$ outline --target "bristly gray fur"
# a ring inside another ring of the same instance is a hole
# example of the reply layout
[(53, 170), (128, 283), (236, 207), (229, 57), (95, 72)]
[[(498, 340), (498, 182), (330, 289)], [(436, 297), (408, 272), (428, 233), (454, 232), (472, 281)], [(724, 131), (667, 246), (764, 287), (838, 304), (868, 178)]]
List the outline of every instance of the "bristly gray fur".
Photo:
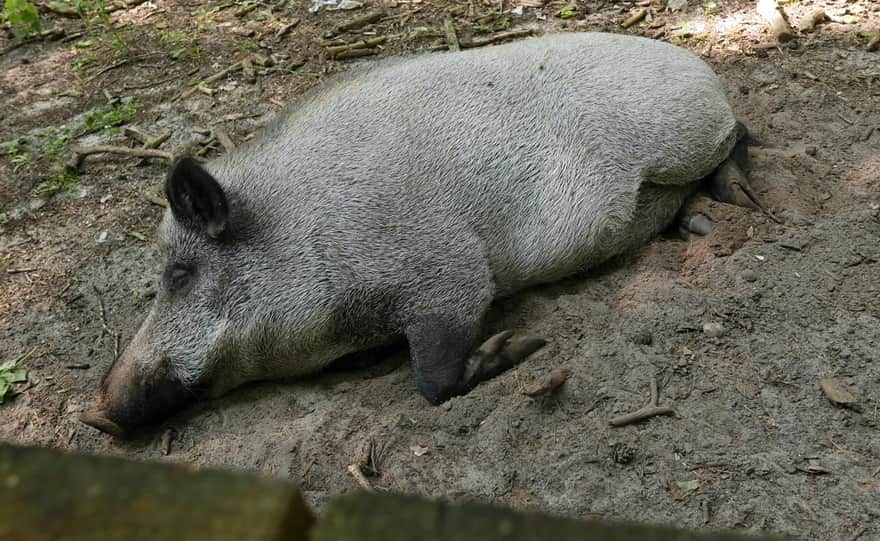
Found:
[(229, 195), (231, 242), (220, 244), (194, 234), (166, 215), (159, 238), (169, 262), (192, 261), (198, 273), (193, 289), (183, 301), (160, 293), (151, 315), (143, 351), (130, 353), (145, 363), (159, 355), (171, 355), (180, 378), (191, 383), (208, 380), (217, 394), (250, 380), (311, 373), (344, 353), (381, 343), (402, 333), (410, 322), (434, 314), (467, 325), (479, 325), (492, 299), (576, 273), (643, 244), (669, 224), (696, 183), (729, 155), (736, 141), (736, 120), (717, 77), (702, 60), (682, 48), (638, 37), (591, 33), (554, 35), (494, 47), (384, 61), (320, 87), (295, 103), (260, 137), (205, 166)]

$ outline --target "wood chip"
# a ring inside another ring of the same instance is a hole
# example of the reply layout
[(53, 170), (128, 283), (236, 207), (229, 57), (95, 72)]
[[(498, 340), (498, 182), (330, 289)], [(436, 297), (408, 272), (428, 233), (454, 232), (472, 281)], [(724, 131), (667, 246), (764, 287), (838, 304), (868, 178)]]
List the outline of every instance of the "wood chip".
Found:
[(647, 9), (642, 8), (628, 18), (622, 23), (622, 27), (625, 29), (630, 27), (638, 23), (644, 19), (647, 14)]
[(527, 386), (520, 392), (526, 396), (535, 397), (545, 395), (549, 395), (553, 393), (563, 385), (570, 375), (570, 371), (564, 368), (555, 370)]
[(456, 52), (460, 51), (460, 46), (453, 20), (451, 18), (447, 18), (444, 22), (444, 28), (446, 35), (446, 40), (448, 49), (452, 52)]

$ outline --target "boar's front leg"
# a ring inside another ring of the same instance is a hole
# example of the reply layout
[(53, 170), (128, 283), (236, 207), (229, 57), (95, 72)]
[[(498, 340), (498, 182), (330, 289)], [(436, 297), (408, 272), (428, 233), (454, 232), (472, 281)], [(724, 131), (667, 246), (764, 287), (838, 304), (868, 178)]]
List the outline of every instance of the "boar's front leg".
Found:
[(454, 396), (465, 394), (481, 382), (491, 378), (518, 364), (546, 343), (543, 339), (531, 337), (513, 337), (512, 331), (504, 331), (493, 336), (475, 349), (478, 324), (467, 325), (453, 323), (453, 320), (437, 316), (427, 316), (407, 326), (406, 335), (410, 345), (415, 383), (423, 396), (433, 405), (438, 405)]

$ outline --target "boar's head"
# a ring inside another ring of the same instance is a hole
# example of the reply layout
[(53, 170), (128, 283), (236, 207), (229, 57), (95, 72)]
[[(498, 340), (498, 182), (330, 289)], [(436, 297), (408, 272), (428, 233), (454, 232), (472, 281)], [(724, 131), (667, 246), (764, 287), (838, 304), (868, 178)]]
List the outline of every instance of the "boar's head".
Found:
[[(137, 426), (154, 423), (203, 394), (215, 396), (248, 381), (287, 375), (278, 359), (296, 357), (306, 364), (313, 345), (322, 341), (323, 321), (315, 321), (320, 285), (304, 286), (302, 274), (288, 271), (301, 265), (304, 251), (295, 249), (286, 254), (279, 253), (278, 244), (292, 242), (284, 235), (263, 232), (271, 229), (268, 218), (248, 209), (243, 196), (226, 192), (207, 170), (192, 158), (182, 158), (173, 165), (164, 187), (170, 207), (159, 229), (159, 242), (164, 261), (156, 297), (145, 321), (101, 382), (95, 407), (81, 416), (80, 421), (121, 438)], [(273, 269), (287, 269), (281, 282)]]

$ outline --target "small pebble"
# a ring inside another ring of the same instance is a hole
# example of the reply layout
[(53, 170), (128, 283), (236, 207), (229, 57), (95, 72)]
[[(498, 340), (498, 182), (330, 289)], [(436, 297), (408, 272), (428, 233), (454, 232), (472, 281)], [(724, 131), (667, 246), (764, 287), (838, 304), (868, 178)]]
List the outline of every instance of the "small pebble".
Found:
[(817, 155), (817, 147), (815, 146), (807, 146), (805, 149), (805, 153), (809, 156), (814, 157)]
[(726, 329), (719, 323), (703, 323), (703, 332), (709, 337), (714, 338), (723, 336), (726, 332)]
[(755, 282), (758, 278), (757, 274), (753, 271), (749, 270), (744, 270), (740, 275), (741, 279), (747, 282)]

